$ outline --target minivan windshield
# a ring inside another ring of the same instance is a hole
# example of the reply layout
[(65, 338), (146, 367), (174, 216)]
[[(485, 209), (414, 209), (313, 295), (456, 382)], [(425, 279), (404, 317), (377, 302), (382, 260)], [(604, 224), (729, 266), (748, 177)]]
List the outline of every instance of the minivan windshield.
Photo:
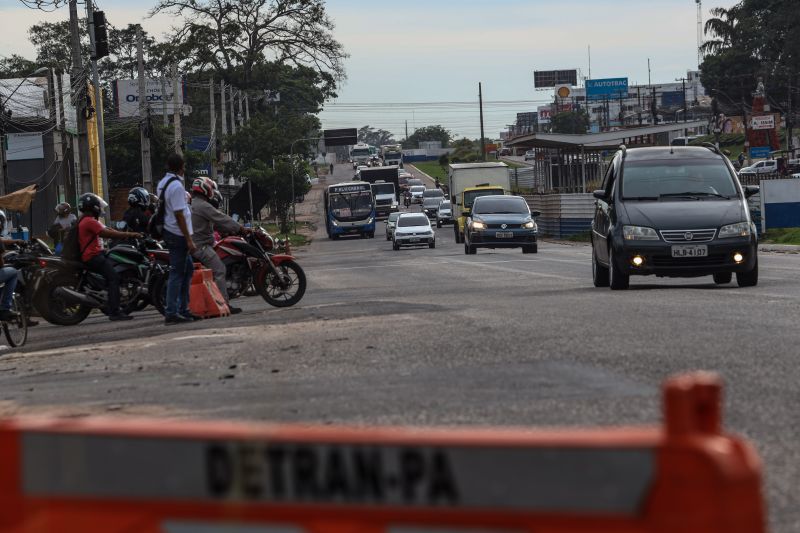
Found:
[(425, 226), (429, 225), (429, 221), (426, 215), (413, 215), (411, 216), (405, 216), (400, 218), (397, 225), (400, 227), (404, 227)]
[(424, 191), (423, 196), (425, 198), (441, 198), (445, 195), (441, 189), (428, 189)]
[(621, 194), (623, 199), (661, 199), (665, 198), (686, 199), (713, 198), (730, 198), (738, 196), (733, 179), (726, 165), (718, 160), (698, 159), (670, 160), (629, 161), (624, 165)]
[(494, 197), (486, 196), (476, 200), (473, 209), (473, 213), (478, 214), (526, 214), (530, 212), (527, 204), (524, 199), (517, 197)]

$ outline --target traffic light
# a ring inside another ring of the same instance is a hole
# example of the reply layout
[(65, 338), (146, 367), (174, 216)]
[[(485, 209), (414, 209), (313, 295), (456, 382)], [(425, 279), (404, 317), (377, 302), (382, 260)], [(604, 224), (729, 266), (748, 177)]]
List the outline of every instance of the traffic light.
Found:
[(103, 11), (93, 11), (93, 20), (95, 44), (95, 52), (93, 59), (99, 59), (109, 55), (107, 28), (105, 16)]

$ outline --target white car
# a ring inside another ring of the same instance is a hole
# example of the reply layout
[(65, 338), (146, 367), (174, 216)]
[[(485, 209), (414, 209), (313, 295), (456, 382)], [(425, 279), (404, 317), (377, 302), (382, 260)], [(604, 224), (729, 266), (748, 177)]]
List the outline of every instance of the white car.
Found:
[(410, 189), (412, 203), (417, 203), (422, 204), (424, 192), (425, 192), (426, 188), (424, 185), (412, 185)]
[(778, 162), (775, 160), (765, 160), (757, 163), (751, 166), (742, 168), (739, 172), (739, 174), (761, 174), (776, 173), (778, 170)]
[(403, 246), (417, 246), (427, 244), (430, 249), (435, 248), (435, 234), (433, 229), (427, 216), (421, 213), (401, 213), (398, 218), (394, 230), (392, 239), (393, 243), (393, 248), (396, 252)]
[(392, 212), (389, 216), (385, 224), (386, 236), (386, 241), (391, 241), (397, 221), (401, 213), (397, 212)]
[(525, 161), (534, 160), (536, 159), (536, 152), (532, 150), (530, 150), (525, 152), (524, 159)]

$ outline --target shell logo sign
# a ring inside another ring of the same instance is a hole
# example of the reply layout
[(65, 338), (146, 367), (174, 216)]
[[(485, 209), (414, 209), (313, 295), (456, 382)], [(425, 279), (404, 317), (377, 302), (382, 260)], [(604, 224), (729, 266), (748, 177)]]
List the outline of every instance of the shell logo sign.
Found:
[(560, 98), (569, 98), (572, 94), (572, 90), (571, 86), (567, 85), (562, 85), (557, 87), (556, 88), (556, 95)]

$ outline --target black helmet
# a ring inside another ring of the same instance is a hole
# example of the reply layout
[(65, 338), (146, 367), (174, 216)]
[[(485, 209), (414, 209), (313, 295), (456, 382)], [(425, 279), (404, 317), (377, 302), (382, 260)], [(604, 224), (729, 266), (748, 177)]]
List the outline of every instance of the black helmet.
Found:
[(207, 201), (216, 209), (219, 209), (223, 199), (221, 194), (218, 190), (214, 189), (212, 197)]
[(61, 202), (55, 206), (55, 211), (58, 216), (63, 217), (67, 216), (71, 210), (71, 205), (67, 202)]
[(98, 217), (102, 214), (107, 205), (105, 201), (97, 195), (93, 193), (85, 193), (79, 198), (77, 206), (79, 211), (83, 213)]
[(133, 187), (129, 192), (128, 197), (128, 201), (129, 205), (134, 206), (138, 206), (142, 208), (147, 208), (150, 202), (149, 192), (142, 187)]

